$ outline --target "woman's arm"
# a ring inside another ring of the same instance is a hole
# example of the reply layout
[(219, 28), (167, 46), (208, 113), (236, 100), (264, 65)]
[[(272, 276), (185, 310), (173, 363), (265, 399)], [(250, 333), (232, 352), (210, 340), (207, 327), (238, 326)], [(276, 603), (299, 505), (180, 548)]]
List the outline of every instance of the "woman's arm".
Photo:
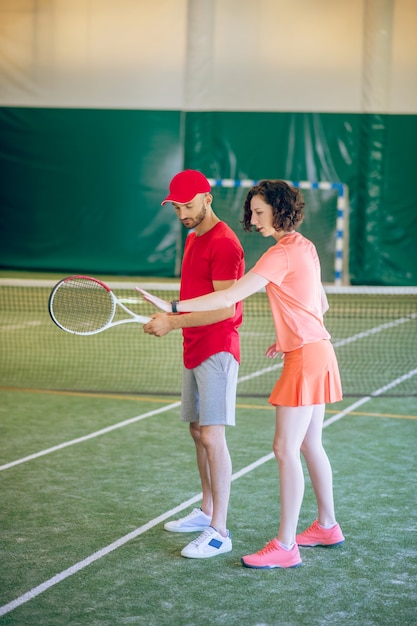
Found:
[[(152, 320), (144, 326), (144, 333), (151, 334), (160, 337), (164, 336), (173, 330), (210, 325), (233, 317), (235, 313), (235, 305), (227, 308), (209, 311), (190, 312), (180, 315), (175, 315), (171, 313), (158, 313), (152, 316)], [(213, 281), (213, 285), (214, 291), (223, 290), (228, 288), (234, 284), (236, 280), (228, 281)]]
[[(182, 313), (198, 311), (206, 311), (227, 308), (246, 298), (265, 287), (269, 281), (256, 273), (250, 271), (227, 289), (215, 292), (199, 297), (193, 299), (180, 301), (177, 305), (177, 311)], [(141, 292), (145, 299), (153, 304), (163, 311), (168, 312), (173, 311), (170, 303), (149, 293), (142, 289), (137, 287), (136, 289)]]
[(269, 281), (256, 273), (250, 271), (230, 287), (225, 290), (212, 293), (193, 299), (180, 301), (177, 306), (177, 312), (183, 312), (214, 310), (229, 307), (246, 298), (265, 287)]
[(326, 293), (325, 292), (323, 285), (321, 285), (321, 298), (322, 314), (324, 315), (329, 308), (329, 306)]

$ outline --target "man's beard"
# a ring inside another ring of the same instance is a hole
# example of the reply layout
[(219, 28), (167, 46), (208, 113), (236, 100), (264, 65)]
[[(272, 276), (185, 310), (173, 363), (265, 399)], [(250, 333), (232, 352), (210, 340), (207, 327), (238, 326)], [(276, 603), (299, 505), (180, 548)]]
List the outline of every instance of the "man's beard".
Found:
[(207, 210), (204, 204), (203, 204), (202, 208), (199, 214), (193, 219), (191, 224), (184, 224), (184, 221), (190, 222), (191, 218), (186, 218), (186, 220), (182, 220), (183, 223), (186, 228), (189, 229), (195, 228), (197, 226), (203, 221), (206, 215), (207, 211)]

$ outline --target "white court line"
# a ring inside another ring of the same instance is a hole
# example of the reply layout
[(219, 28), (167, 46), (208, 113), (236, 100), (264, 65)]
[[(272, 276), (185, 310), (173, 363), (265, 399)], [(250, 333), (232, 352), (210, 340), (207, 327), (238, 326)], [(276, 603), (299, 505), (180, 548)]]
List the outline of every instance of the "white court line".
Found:
[[(65, 448), (74, 445), (78, 444), (131, 424), (146, 418), (179, 407), (182, 403), (178, 401), (159, 409), (137, 416), (83, 436), (60, 444), (16, 460), (7, 463), (0, 466), (0, 471), (6, 470), (21, 464), (38, 458)], [(251, 379), (282, 366), (281, 365), (263, 369), (238, 379), (238, 383)]]
[[(131, 540), (136, 538), (166, 519), (180, 512), (184, 509), (200, 500), (203, 494), (199, 493), (171, 510), (164, 513), (91, 555), (59, 573), (7, 604), (0, 607), (0, 616), (4, 615), (38, 596), (48, 589), (59, 583), (122, 546)], [(331, 418), (325, 421), (323, 426), (324, 428), (328, 426), (378, 395), (417, 374), (417, 368), (416, 368), (375, 391), (372, 395), (368, 395), (354, 403)], [(232, 475), (232, 481), (236, 480), (246, 474), (275, 457), (273, 452), (252, 463)]]
[[(324, 428), (339, 420), (349, 413), (352, 412), (370, 400), (380, 395), (386, 391), (396, 386), (402, 382), (416, 375), (417, 375), (417, 368), (416, 368), (392, 381), (374, 392), (370, 395), (365, 396), (330, 418), (324, 421), (323, 428)], [(273, 452), (272, 452), (233, 475), (233, 479), (237, 478), (243, 475), (267, 461), (275, 457)]]
[[(161, 408), (129, 419), (107, 427), (89, 434), (60, 444), (16, 460), (7, 463), (0, 466), (0, 471), (6, 470), (18, 465), (35, 459), (57, 451), (62, 449), (94, 438), (144, 419), (169, 410), (179, 407), (182, 403), (179, 401)], [(276, 369), (277, 366), (272, 366), (238, 379), (238, 383), (243, 382), (271, 370)]]
[[(359, 340), (364, 339), (383, 331), (408, 322), (417, 318), (417, 313), (413, 313), (409, 317), (401, 318), (388, 322), (342, 339), (332, 342), (334, 348), (341, 347)], [(253, 379), (266, 373), (274, 371), (283, 367), (283, 361), (278, 363), (244, 376), (237, 381), (240, 382)]]
[[(139, 416), (130, 419), (90, 434), (61, 444), (0, 466), (0, 472), (25, 462), (38, 458), (69, 446), (77, 444), (96, 437), (116, 429), (130, 424), (145, 418), (170, 409), (178, 407), (182, 403), (178, 402), (155, 411)], [(335, 342), (333, 347), (339, 347), (367, 337), (387, 329), (417, 318), (417, 313), (405, 318), (400, 318)], [(283, 367), (283, 359), (280, 362), (270, 366), (241, 377), (238, 380), (238, 384), (257, 377), (261, 376), (266, 373), (271, 372)], [(373, 395), (378, 395), (375, 391)]]
[(14, 330), (21, 330), (30, 327), (40, 326), (44, 323), (40, 321), (28, 321), (21, 324), (16, 324), (10, 325), (12, 324), (4, 325), (0, 326), (0, 332), (8, 332)]
[(417, 319), (417, 313), (413, 313), (408, 317), (402, 318), (398, 318), (389, 322), (382, 324), (378, 326), (356, 334), (341, 340), (333, 342), (334, 348), (339, 347), (351, 343), (360, 339), (366, 338), (377, 333), (397, 326), (411, 321), (412, 320)]
[[(7, 463), (0, 466), (0, 471), (6, 470), (21, 464), (60, 450), (70, 446), (78, 444), (102, 435), (152, 416), (178, 407), (182, 404), (179, 400), (178, 402), (172, 403), (166, 406), (115, 424), (89, 434), (60, 444), (16, 460)], [(277, 365), (271, 368), (267, 368), (238, 379), (238, 383), (239, 383), (257, 376), (259, 376), (272, 369), (276, 369)]]
[(81, 443), (90, 439), (94, 438), (144, 419), (175, 408), (179, 407), (181, 403), (179, 402), (172, 403), (163, 407), (126, 420), (86, 435), (57, 445), (25, 457), (0, 466), (0, 471), (5, 470), (20, 464), (40, 457), (75, 444)]

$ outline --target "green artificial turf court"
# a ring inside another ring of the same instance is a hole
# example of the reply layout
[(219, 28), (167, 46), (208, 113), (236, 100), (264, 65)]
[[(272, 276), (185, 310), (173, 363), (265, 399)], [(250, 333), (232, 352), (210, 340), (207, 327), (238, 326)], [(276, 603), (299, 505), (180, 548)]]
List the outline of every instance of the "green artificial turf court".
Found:
[[(1, 448), (0, 452), (1, 528), (0, 624), (59, 626), (117, 626), (127, 624), (145, 624), (150, 626), (275, 625), (350, 625), (415, 624), (417, 612), (417, 529), (416, 474), (417, 398), (363, 398), (362, 402), (350, 398), (328, 408), (326, 420), (341, 417), (324, 428), (324, 442), (333, 466), (337, 516), (346, 537), (345, 545), (331, 549), (302, 549), (303, 567), (291, 570), (252, 570), (241, 567), (240, 556), (257, 550), (276, 534), (279, 512), (277, 467), (271, 453), (275, 414), (264, 398), (238, 398), (237, 427), (227, 429), (234, 474), (228, 521), (233, 540), (233, 552), (212, 559), (192, 560), (181, 558), (180, 549), (195, 536), (164, 532), (163, 521), (199, 506), (199, 484), (192, 441), (179, 418), (178, 397), (149, 397), (0, 390)], [(300, 529), (311, 523), (316, 512), (310, 483), (306, 476), (306, 493), (300, 519)]]

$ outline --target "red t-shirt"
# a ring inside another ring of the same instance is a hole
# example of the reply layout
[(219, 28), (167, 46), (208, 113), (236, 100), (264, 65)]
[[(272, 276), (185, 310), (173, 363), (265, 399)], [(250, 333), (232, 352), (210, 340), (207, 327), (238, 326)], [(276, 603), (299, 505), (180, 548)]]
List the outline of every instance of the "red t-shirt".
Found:
[[(180, 300), (190, 299), (213, 292), (213, 281), (219, 281), (238, 280), (244, 273), (244, 256), (243, 249), (237, 236), (225, 222), (218, 222), (212, 229), (200, 236), (196, 236), (195, 232), (191, 232), (186, 239), (182, 264), (180, 294)], [(196, 367), (209, 357), (219, 352), (230, 352), (240, 363), (240, 342), (238, 329), (242, 321), (242, 303), (237, 303), (234, 317), (209, 325), (190, 328), (183, 328), (183, 356), (185, 366), (190, 369)]]

